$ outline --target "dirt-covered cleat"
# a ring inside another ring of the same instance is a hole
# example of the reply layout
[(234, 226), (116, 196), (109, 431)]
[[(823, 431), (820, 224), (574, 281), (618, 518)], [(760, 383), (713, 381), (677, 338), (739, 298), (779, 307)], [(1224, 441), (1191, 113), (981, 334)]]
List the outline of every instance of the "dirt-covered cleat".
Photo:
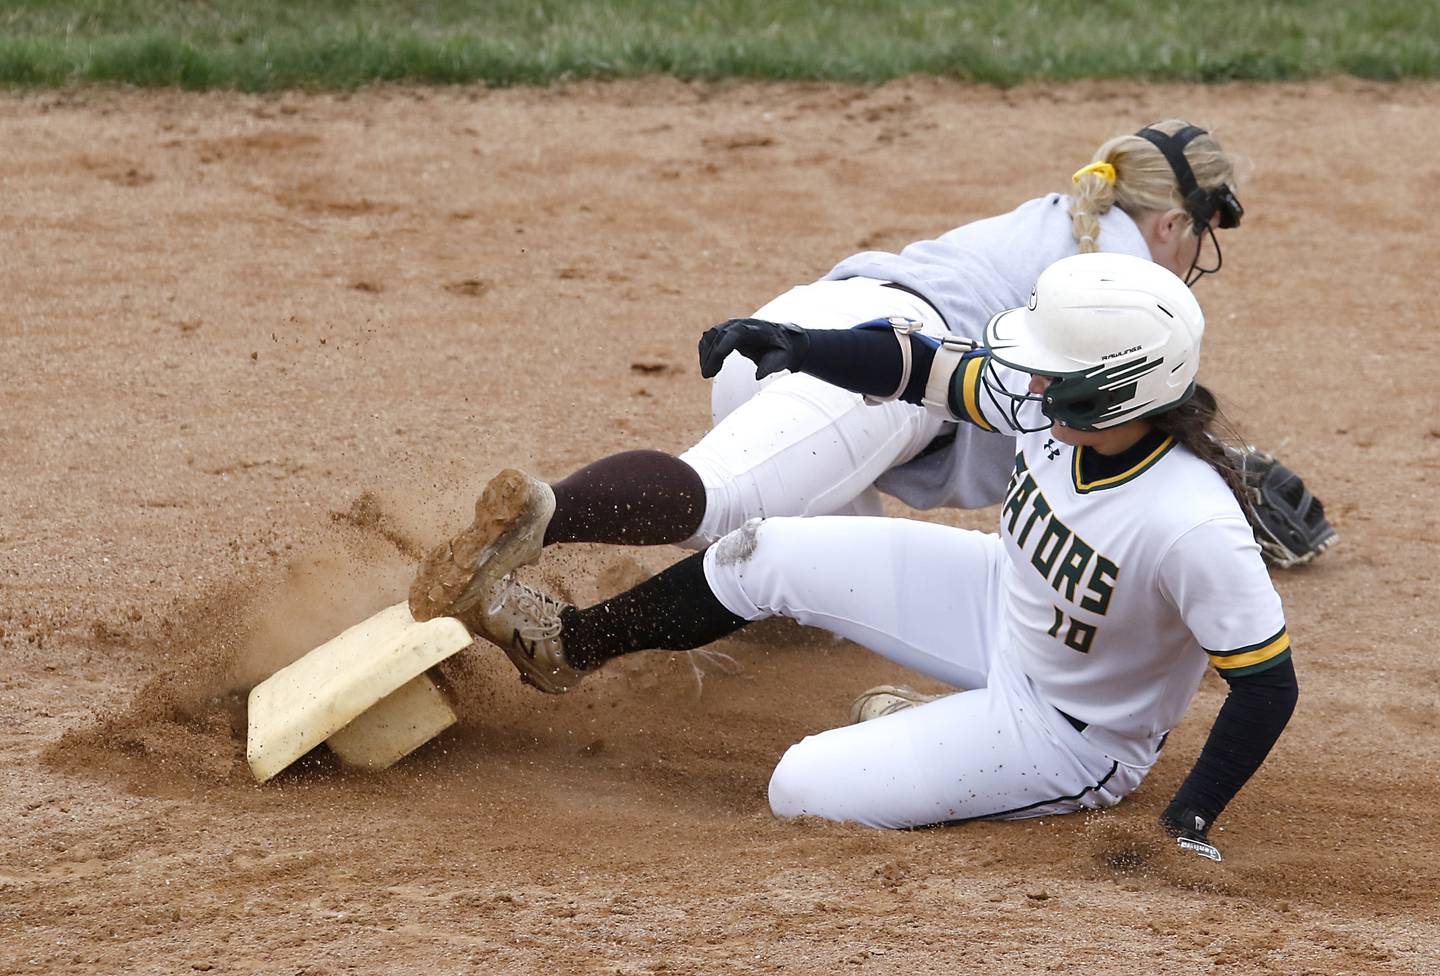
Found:
[(415, 620), (422, 621), (441, 616), (461, 616), (476, 607), (484, 593), (496, 591), (502, 579), (518, 568), (539, 560), (546, 530), (554, 513), (555, 499), (550, 486), (513, 468), (499, 472), (487, 485), (475, 504), (475, 515), (472, 524), (444, 544), (437, 547), (425, 558), (410, 588), (409, 605)]
[(884, 716), (945, 697), (945, 694), (923, 694), (903, 686), (882, 685), (871, 688), (860, 695), (852, 704), (850, 714), (851, 723), (855, 724)]
[(459, 618), (471, 631), (500, 647), (516, 666), (523, 681), (545, 693), (558, 694), (572, 690), (586, 673), (571, 666), (564, 654), (561, 614), (571, 606), (511, 578), (505, 578), (498, 583), (491, 596)]

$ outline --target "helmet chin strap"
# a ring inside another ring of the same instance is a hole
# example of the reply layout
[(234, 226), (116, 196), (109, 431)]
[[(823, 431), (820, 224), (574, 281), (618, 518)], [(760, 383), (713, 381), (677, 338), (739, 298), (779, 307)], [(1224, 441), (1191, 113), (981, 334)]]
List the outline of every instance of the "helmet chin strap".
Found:
[[(1211, 226), (1206, 224), (1196, 236), (1196, 249), (1189, 268), (1184, 277), (1184, 281), (1187, 286), (1193, 288), (1204, 275), (1218, 273), (1223, 265), (1223, 256), (1219, 240)], [(1200, 260), (1207, 235), (1215, 250), (1215, 258), (1213, 266), (1207, 267), (1201, 267)]]

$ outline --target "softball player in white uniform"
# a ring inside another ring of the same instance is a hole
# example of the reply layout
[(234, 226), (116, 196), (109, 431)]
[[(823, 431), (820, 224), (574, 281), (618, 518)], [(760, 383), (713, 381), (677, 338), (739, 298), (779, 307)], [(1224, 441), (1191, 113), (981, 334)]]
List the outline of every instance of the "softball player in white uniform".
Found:
[(1209, 426), (1216, 410), (1213, 397), (1195, 383), (1203, 324), (1201, 310), (1182, 280), (1152, 262), (1123, 255), (1086, 254), (1059, 261), (1040, 276), (1029, 304), (992, 318), (982, 348), (959, 336), (937, 341), (901, 322), (864, 323), (853, 332), (869, 351), (858, 363), (843, 336), (773, 323), (728, 323), (706, 337), (761, 364), (784, 364), (873, 397), (904, 398), (943, 418), (1017, 436), (997, 535), (887, 518), (781, 518), (751, 521), (709, 548), (611, 600), (587, 609), (572, 608), (507, 577), (489, 580), (456, 613), (471, 629), (503, 648), (526, 680), (545, 691), (564, 692), (605, 661), (637, 649), (699, 647), (755, 620), (780, 614), (852, 639), (907, 667), (966, 690), (871, 721), (810, 736), (787, 751), (771, 777), (770, 805), (780, 816), (811, 815), (889, 828), (1046, 815), (1115, 804), (1140, 783), (1193, 696), (1208, 661), (1232, 686), (1200, 759), (1161, 819), (1182, 845), (1219, 860), (1206, 835), (1210, 824), (1263, 760), (1288, 720), (1298, 692), (1282, 608)]

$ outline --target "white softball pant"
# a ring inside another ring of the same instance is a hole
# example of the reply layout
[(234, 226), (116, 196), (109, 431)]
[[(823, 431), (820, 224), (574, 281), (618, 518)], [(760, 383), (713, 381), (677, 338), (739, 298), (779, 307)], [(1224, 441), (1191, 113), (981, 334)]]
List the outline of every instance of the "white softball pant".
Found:
[(768, 801), (776, 816), (808, 815), (887, 828), (903, 828), (981, 818), (1017, 819), (1111, 806), (1136, 787), (1149, 769), (1119, 763), (1039, 697), (1006, 649), (1004, 574), (1009, 570), (1003, 544), (995, 535), (908, 520), (881, 518), (782, 518), (748, 523), (710, 549), (705, 558), (706, 579), (722, 604), (750, 621), (778, 614), (834, 632), (928, 676), (968, 690), (874, 720), (810, 735), (787, 751), (771, 776)]
[[(898, 401), (867, 406), (860, 396), (805, 375), (782, 372), (757, 381), (753, 362), (733, 352), (712, 384), (712, 430), (680, 457), (700, 474), (706, 490), (706, 511), (700, 528), (687, 544), (695, 548), (707, 546), (753, 517), (881, 513), (881, 502), (874, 481), (888, 469), (912, 459), (940, 433), (944, 421), (919, 406)], [(758, 310), (754, 317), (817, 329), (843, 329), (874, 318), (901, 316), (920, 321), (925, 332), (945, 334), (945, 328), (937, 313), (921, 299), (871, 278), (835, 280), (795, 287)]]

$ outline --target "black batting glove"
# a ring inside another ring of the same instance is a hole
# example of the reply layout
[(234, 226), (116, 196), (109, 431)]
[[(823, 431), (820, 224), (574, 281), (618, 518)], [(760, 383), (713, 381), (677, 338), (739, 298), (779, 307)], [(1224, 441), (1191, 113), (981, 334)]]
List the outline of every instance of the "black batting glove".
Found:
[(1159, 825), (1175, 839), (1181, 849), (1216, 862), (1223, 861), (1221, 853), (1208, 839), (1208, 831), (1212, 820), (1195, 810), (1173, 801), (1159, 817)]
[(760, 379), (782, 370), (798, 370), (810, 345), (807, 331), (795, 324), (770, 322), (752, 318), (730, 319), (707, 330), (699, 340), (699, 357), (702, 378), (711, 378), (717, 375), (730, 353), (736, 351), (756, 363), (756, 377)]

